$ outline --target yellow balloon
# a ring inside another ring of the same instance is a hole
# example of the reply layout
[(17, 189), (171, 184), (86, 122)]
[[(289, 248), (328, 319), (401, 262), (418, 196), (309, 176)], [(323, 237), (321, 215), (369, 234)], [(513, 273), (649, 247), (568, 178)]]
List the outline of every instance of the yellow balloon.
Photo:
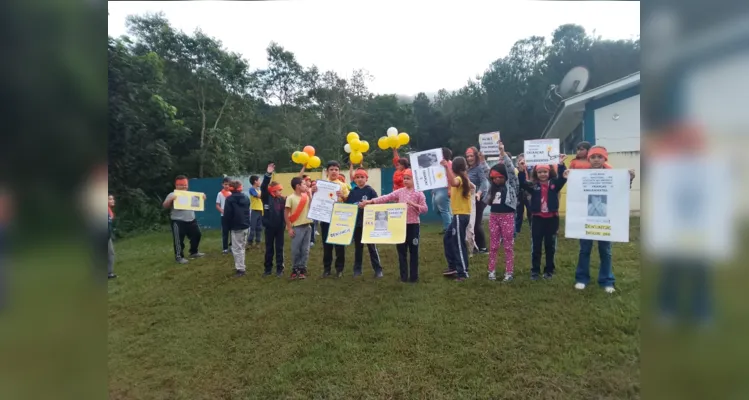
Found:
[(318, 168), (321, 164), (321, 160), (318, 156), (314, 156), (309, 159), (308, 164), (310, 168)]
[(309, 159), (309, 155), (306, 153), (302, 152), (298, 152), (298, 163), (301, 164), (306, 164)]
[(354, 164), (359, 164), (363, 160), (363, 156), (361, 152), (357, 151), (353, 151), (350, 156), (350, 161)]
[(361, 141), (360, 143), (359, 150), (360, 152), (365, 153), (368, 151), (370, 146), (368, 142), (366, 141)]
[(407, 133), (403, 132), (398, 135), (398, 139), (399, 143), (401, 146), (406, 145), (409, 143), (410, 139), (409, 135)]
[(349, 132), (347, 136), (347, 143), (351, 144), (352, 140), (355, 139), (359, 140), (359, 135), (355, 132)]
[(387, 141), (390, 148), (397, 149), (399, 146), (399, 138), (396, 136), (391, 136), (387, 138)]
[(387, 137), (382, 137), (378, 139), (378, 146), (381, 150), (385, 150), (388, 149), (388, 144)]
[(294, 163), (299, 163), (298, 158), (300, 152), (296, 151), (292, 153), (291, 158)]
[(361, 141), (357, 138), (353, 138), (355, 139), (351, 139), (348, 144), (349, 144), (352, 151), (352, 152), (361, 150), (360, 149)]

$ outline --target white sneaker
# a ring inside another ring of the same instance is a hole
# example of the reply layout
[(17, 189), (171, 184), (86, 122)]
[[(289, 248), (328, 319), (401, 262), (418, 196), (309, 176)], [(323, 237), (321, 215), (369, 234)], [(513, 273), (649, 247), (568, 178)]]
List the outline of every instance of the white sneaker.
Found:
[(576, 283), (574, 286), (574, 288), (578, 290), (582, 290), (585, 289), (586, 285), (583, 283)]
[(604, 288), (605, 292), (610, 294), (615, 292), (615, 288), (611, 286)]
[(505, 274), (504, 277), (503, 281), (505, 282), (509, 282), (513, 280), (513, 275), (511, 274)]
[(488, 277), (489, 280), (491, 281), (495, 281), (496, 279), (496, 273), (494, 271), (490, 271)]

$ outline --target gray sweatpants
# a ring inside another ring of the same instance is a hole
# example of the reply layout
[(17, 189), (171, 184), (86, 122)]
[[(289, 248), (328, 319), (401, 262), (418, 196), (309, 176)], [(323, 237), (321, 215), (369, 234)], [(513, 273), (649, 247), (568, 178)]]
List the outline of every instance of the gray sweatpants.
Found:
[(109, 275), (113, 274), (113, 267), (115, 258), (115, 254), (113, 244), (113, 242), (111, 238), (109, 238), (108, 243), (108, 273)]
[(298, 273), (306, 273), (308, 259), (309, 257), (310, 243), (312, 232), (312, 227), (310, 223), (306, 225), (298, 226), (293, 228), (295, 235), (292, 239), (291, 249), (292, 251), (292, 271)]
[(231, 246), (232, 252), (235, 262), (235, 269), (238, 271), (245, 271), (245, 255), (247, 240), (247, 236), (248, 230), (247, 229), (243, 230), (231, 230)]

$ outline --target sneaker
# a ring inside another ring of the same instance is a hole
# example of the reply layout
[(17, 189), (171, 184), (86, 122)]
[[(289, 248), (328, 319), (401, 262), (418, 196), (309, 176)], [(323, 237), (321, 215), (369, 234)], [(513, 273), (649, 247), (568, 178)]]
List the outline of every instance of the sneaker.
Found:
[(283, 277), (283, 270), (276, 272), (276, 277)]
[(306, 277), (304, 273), (300, 273), (300, 275), (299, 273), (297, 277), (299, 280), (303, 280), (307, 278)]
[(448, 276), (456, 275), (457, 274), (457, 270), (456, 269), (452, 269), (448, 268), (443, 271), (443, 275)]
[(543, 279), (548, 280), (553, 278), (553, 274), (549, 273), (544, 273), (543, 275)]
[(496, 279), (496, 275), (495, 271), (489, 271), (488, 278), (491, 281), (495, 281)]
[(362, 273), (361, 271), (354, 271), (353, 274), (353, 278), (361, 277)]
[(296, 273), (292, 272), (291, 276), (290, 274), (290, 279), (293, 280), (297, 279), (298, 275)]
[(222, 254), (225, 255), (229, 254), (229, 250), (226, 250), (226, 249), (222, 251)]
[(245, 276), (246, 272), (243, 270), (237, 270), (234, 276), (237, 277), (241, 277)]
[(262, 276), (265, 277), (271, 276), (272, 274), (272, 272), (267, 271), (265, 272), (264, 272)]
[(205, 253), (203, 253), (197, 252), (199, 253), (190, 254), (189, 258), (200, 258), (205, 256)]
[(327, 271), (324, 271), (321, 277), (322, 279), (330, 277), (331, 273)]
[(531, 275), (531, 279), (532, 281), (536, 281), (539, 280), (539, 274), (537, 273), (532, 273)]
[(458, 277), (454, 280), (457, 282), (463, 282), (467, 279), (464, 277)]
[(184, 258), (177, 258), (176, 261), (178, 264), (187, 264), (188, 262), (188, 260)]
[(117, 275), (113, 273), (109, 274), (108, 275), (108, 279), (113, 279), (117, 278)]
[(481, 255), (488, 254), (488, 250), (485, 248), (481, 249), (479, 249), (476, 253)]
[(336, 278), (340, 278), (338, 279), (342, 278), (344, 274), (343, 275), (343, 271), (340, 271), (336, 273)]
[(310, 248), (314, 247), (315, 243), (314, 242), (310, 242), (309, 246)]
[(377, 272), (376, 270), (374, 277), (375, 279), (379, 279), (383, 278), (383, 272), (382, 270), (378, 270)]
[(505, 274), (504, 277), (503, 282), (510, 282), (514, 279), (512, 274)]
[(610, 294), (615, 292), (615, 288), (612, 286), (607, 286), (609, 287), (605, 287), (604, 290), (605, 292)]
[(574, 288), (578, 290), (582, 290), (586, 288), (586, 284), (582, 283), (576, 283), (574, 286)]
[(320, 236), (320, 234), (317, 230), (315, 233), (315, 236)]

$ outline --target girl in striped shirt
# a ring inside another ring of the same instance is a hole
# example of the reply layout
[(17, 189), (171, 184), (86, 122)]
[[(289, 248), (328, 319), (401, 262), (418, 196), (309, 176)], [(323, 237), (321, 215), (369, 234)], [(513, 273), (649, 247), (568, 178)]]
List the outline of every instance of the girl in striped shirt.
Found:
[[(419, 274), (418, 269), (418, 248), (420, 233), (420, 220), (419, 215), (427, 212), (428, 210), (424, 194), (414, 189), (413, 175), (411, 169), (405, 169), (402, 173), (404, 187), (386, 195), (374, 199), (362, 201), (358, 204), (361, 208), (369, 204), (381, 204), (396, 201), (399, 203), (407, 204), (407, 216), (406, 239), (404, 243), (396, 245), (399, 258), (400, 277), (402, 282), (406, 282), (417, 283)], [(410, 254), (410, 262), (408, 265), (405, 259), (408, 251)], [(410, 272), (407, 266), (410, 264)]]

